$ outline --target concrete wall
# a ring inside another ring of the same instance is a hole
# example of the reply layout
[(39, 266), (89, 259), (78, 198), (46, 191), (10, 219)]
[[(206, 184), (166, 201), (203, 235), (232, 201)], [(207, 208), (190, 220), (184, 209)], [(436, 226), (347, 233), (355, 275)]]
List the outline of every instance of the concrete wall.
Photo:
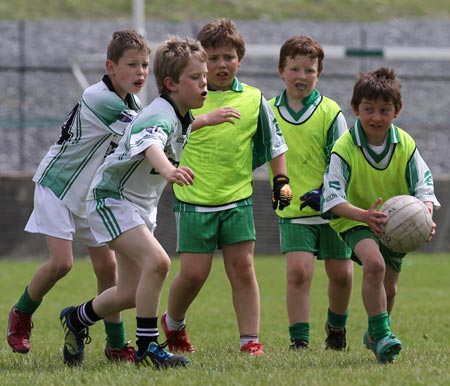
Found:
[[(50, 146), (59, 137), (59, 128), (79, 97), (82, 90), (71, 70), (71, 65), (78, 61), (89, 83), (97, 82), (104, 72), (105, 50), (113, 31), (131, 27), (131, 21), (125, 19), (118, 21), (100, 21), (95, 23), (83, 21), (0, 21), (0, 164), (0, 173), (14, 171), (33, 172)], [(376, 57), (338, 59), (325, 49), (324, 73), (318, 84), (318, 89), (325, 95), (338, 101), (350, 126), (355, 120), (349, 104), (355, 78), (358, 72), (388, 66), (395, 68), (403, 82), (403, 109), (395, 123), (412, 134), (422, 155), (434, 174), (447, 174), (450, 169), (448, 153), (450, 146), (449, 126), (450, 118), (450, 81), (448, 60), (438, 60), (439, 54), (429, 54), (416, 59), (392, 60)], [(313, 22), (306, 20), (292, 20), (280, 23), (265, 21), (237, 21), (248, 46), (257, 45), (267, 48), (271, 55), (253, 56), (250, 49), (241, 64), (238, 75), (241, 81), (258, 86), (267, 98), (275, 97), (284, 86), (277, 73), (278, 47), (292, 34), (309, 34), (317, 39), (325, 46), (338, 46), (358, 48), (411, 47), (419, 49), (435, 47), (438, 52), (449, 49), (450, 20), (413, 19), (368, 23)], [(150, 21), (146, 22), (146, 34), (155, 53), (156, 45), (170, 34), (194, 37), (205, 21), (192, 20), (181, 23)], [(156, 88), (151, 74), (146, 87), (148, 101), (156, 95)], [(104, 59), (89, 60), (100, 55)]]
[[(16, 258), (47, 257), (45, 241), (43, 235), (33, 235), (26, 233), (23, 229), (33, 208), (33, 197), (34, 185), (29, 174), (12, 174), (0, 176), (0, 227), (1, 231), (0, 242), (0, 258), (12, 257)], [(279, 254), (279, 240), (278, 225), (270, 201), (270, 186), (268, 181), (264, 179), (257, 179), (254, 183), (254, 210), (257, 234), (256, 253), (263, 254)], [(437, 233), (432, 242), (420, 250), (426, 252), (450, 252), (450, 208), (449, 204), (450, 192), (450, 177), (436, 177), (435, 182), (436, 193), (443, 207), (436, 212), (434, 220), (437, 224)], [(156, 235), (169, 254), (175, 257), (176, 234), (174, 216), (172, 209), (173, 194), (170, 187), (168, 187), (160, 202)], [(76, 256), (86, 255), (85, 247), (78, 243), (74, 243)]]

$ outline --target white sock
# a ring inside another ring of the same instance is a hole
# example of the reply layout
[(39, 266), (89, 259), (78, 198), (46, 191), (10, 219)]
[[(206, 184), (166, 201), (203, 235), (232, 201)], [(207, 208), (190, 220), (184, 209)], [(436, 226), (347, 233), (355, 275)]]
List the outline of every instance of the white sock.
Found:
[(259, 342), (259, 337), (255, 335), (243, 335), (241, 336), (240, 337), (240, 346), (241, 348), (247, 344), (248, 342), (253, 341), (257, 343)]
[(185, 324), (186, 320), (186, 318), (180, 321), (175, 320), (170, 317), (168, 313), (166, 313), (166, 323), (169, 330), (178, 330), (181, 326)]

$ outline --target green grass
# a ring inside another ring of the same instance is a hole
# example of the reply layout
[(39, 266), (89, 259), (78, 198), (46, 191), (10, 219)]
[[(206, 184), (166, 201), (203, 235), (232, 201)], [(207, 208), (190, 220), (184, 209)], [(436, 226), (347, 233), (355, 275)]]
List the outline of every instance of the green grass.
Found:
[[(199, 19), (207, 19), (226, 16), (236, 19), (262, 19), (279, 21), (289, 19), (325, 20), (338, 21), (368, 21), (383, 20), (393, 18), (414, 18), (418, 17), (445, 18), (450, 17), (450, 8), (447, 0), (432, 0), (424, 2), (420, 0), (321, 0), (314, 1), (284, 0), (267, 1), (261, 0), (244, 1), (240, 0), (219, 0), (212, 2), (208, 0), (185, 1), (181, 0), (154, 0), (146, 2), (145, 8), (147, 20), (164, 20), (176, 22)], [(92, 19), (131, 18), (133, 0), (32, 0), (0, 0), (0, 19), (24, 19), (39, 20), (44, 19), (67, 20)]]
[[(62, 361), (62, 349), (63, 335), (58, 318), (60, 310), (67, 305), (76, 304), (95, 296), (95, 281), (88, 259), (78, 259), (71, 273), (50, 292), (35, 315), (31, 352), (26, 355), (12, 353), (4, 338), (0, 351), (0, 385), (120, 385), (124, 384), (185, 385), (280, 385), (336, 386), (361, 385), (373, 386), (386, 385), (404, 386), (425, 385), (450, 385), (448, 366), (450, 359), (450, 291), (448, 279), (450, 275), (450, 256), (442, 254), (431, 255), (411, 254), (405, 260), (400, 282), (398, 299), (393, 314), (393, 330), (405, 346), (395, 365), (378, 365), (370, 351), (363, 348), (361, 341), (367, 322), (360, 296), (361, 268), (355, 265), (355, 289), (352, 297), (348, 333), (348, 351), (339, 353), (325, 351), (323, 326), (327, 308), (326, 289), (326, 277), (321, 263), (317, 263), (312, 294), (311, 336), (312, 351), (304, 353), (288, 352), (288, 325), (284, 298), (285, 266), (283, 257), (256, 256), (256, 265), (262, 297), (261, 338), (267, 355), (257, 358), (238, 353), (238, 333), (232, 305), (229, 284), (225, 275), (221, 258), (216, 257), (210, 278), (189, 311), (188, 318), (190, 338), (197, 347), (197, 352), (189, 355), (192, 360), (188, 368), (159, 371), (148, 369), (137, 369), (131, 364), (111, 364), (103, 357), (104, 335), (103, 326), (100, 322), (91, 329), (92, 343), (86, 347), (85, 360), (81, 368), (67, 368)], [(0, 260), (0, 324), (6, 333), (7, 317), (10, 308), (20, 295), (41, 261), (34, 260), (26, 261)], [(128, 337), (134, 341), (135, 323), (134, 309), (124, 312)], [(178, 269), (179, 260), (174, 258), (169, 278), (164, 288), (160, 313), (165, 309), (169, 282)]]

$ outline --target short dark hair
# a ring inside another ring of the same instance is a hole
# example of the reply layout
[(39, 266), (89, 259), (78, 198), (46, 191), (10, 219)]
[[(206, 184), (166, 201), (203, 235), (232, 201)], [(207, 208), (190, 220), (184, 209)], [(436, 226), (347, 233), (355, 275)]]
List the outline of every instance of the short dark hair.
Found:
[(220, 18), (212, 21), (203, 26), (199, 32), (197, 38), (205, 49), (221, 47), (228, 45), (233, 46), (236, 50), (239, 60), (242, 60), (245, 54), (245, 43), (242, 35), (239, 31), (235, 23), (230, 18)]
[(134, 30), (123, 30), (121, 31), (117, 31), (113, 33), (112, 38), (108, 46), (107, 51), (107, 58), (115, 63), (118, 63), (119, 59), (123, 56), (124, 52), (130, 49), (136, 49), (141, 50), (147, 52), (149, 56), (151, 52), (150, 46), (143, 36)]
[(286, 64), (287, 58), (293, 58), (298, 55), (306, 56), (312, 59), (318, 58), (318, 69), (319, 75), (323, 69), (323, 65), (324, 53), (323, 49), (319, 42), (311, 37), (306, 35), (295, 35), (285, 41), (280, 50), (279, 59), (279, 68), (283, 70)]
[(402, 103), (401, 90), (401, 83), (397, 76), (396, 72), (392, 69), (383, 67), (371, 72), (361, 72), (354, 86), (351, 104), (354, 108), (358, 108), (363, 98), (370, 100), (376, 100), (381, 98), (385, 101), (392, 101), (397, 112), (401, 107)]

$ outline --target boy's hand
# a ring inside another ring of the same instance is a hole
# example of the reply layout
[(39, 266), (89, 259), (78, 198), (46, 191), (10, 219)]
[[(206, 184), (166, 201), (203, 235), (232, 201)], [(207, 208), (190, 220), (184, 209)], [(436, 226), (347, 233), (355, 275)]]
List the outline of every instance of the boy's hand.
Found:
[(173, 168), (170, 173), (166, 178), (169, 182), (174, 183), (180, 186), (191, 185), (193, 185), (194, 181), (194, 174), (192, 170), (188, 167), (187, 167), (182, 166), (177, 168)]
[(272, 201), (272, 205), (274, 210), (278, 209), (282, 211), (285, 207), (290, 205), (290, 202), (293, 196), (291, 189), (289, 185), (289, 177), (282, 175), (278, 175), (273, 178)]
[(377, 237), (381, 237), (382, 233), (384, 233), (384, 225), (386, 224), (387, 214), (383, 212), (378, 211), (377, 209), (382, 202), (382, 198), (380, 196), (375, 202), (368, 210), (364, 211), (364, 215), (363, 222), (367, 223), (371, 229)]
[(300, 206), (300, 210), (307, 206), (311, 207), (313, 210), (318, 211), (320, 210), (320, 205), (321, 199), (322, 189), (320, 186), (318, 189), (312, 190), (304, 194), (299, 198), (302, 202)]

